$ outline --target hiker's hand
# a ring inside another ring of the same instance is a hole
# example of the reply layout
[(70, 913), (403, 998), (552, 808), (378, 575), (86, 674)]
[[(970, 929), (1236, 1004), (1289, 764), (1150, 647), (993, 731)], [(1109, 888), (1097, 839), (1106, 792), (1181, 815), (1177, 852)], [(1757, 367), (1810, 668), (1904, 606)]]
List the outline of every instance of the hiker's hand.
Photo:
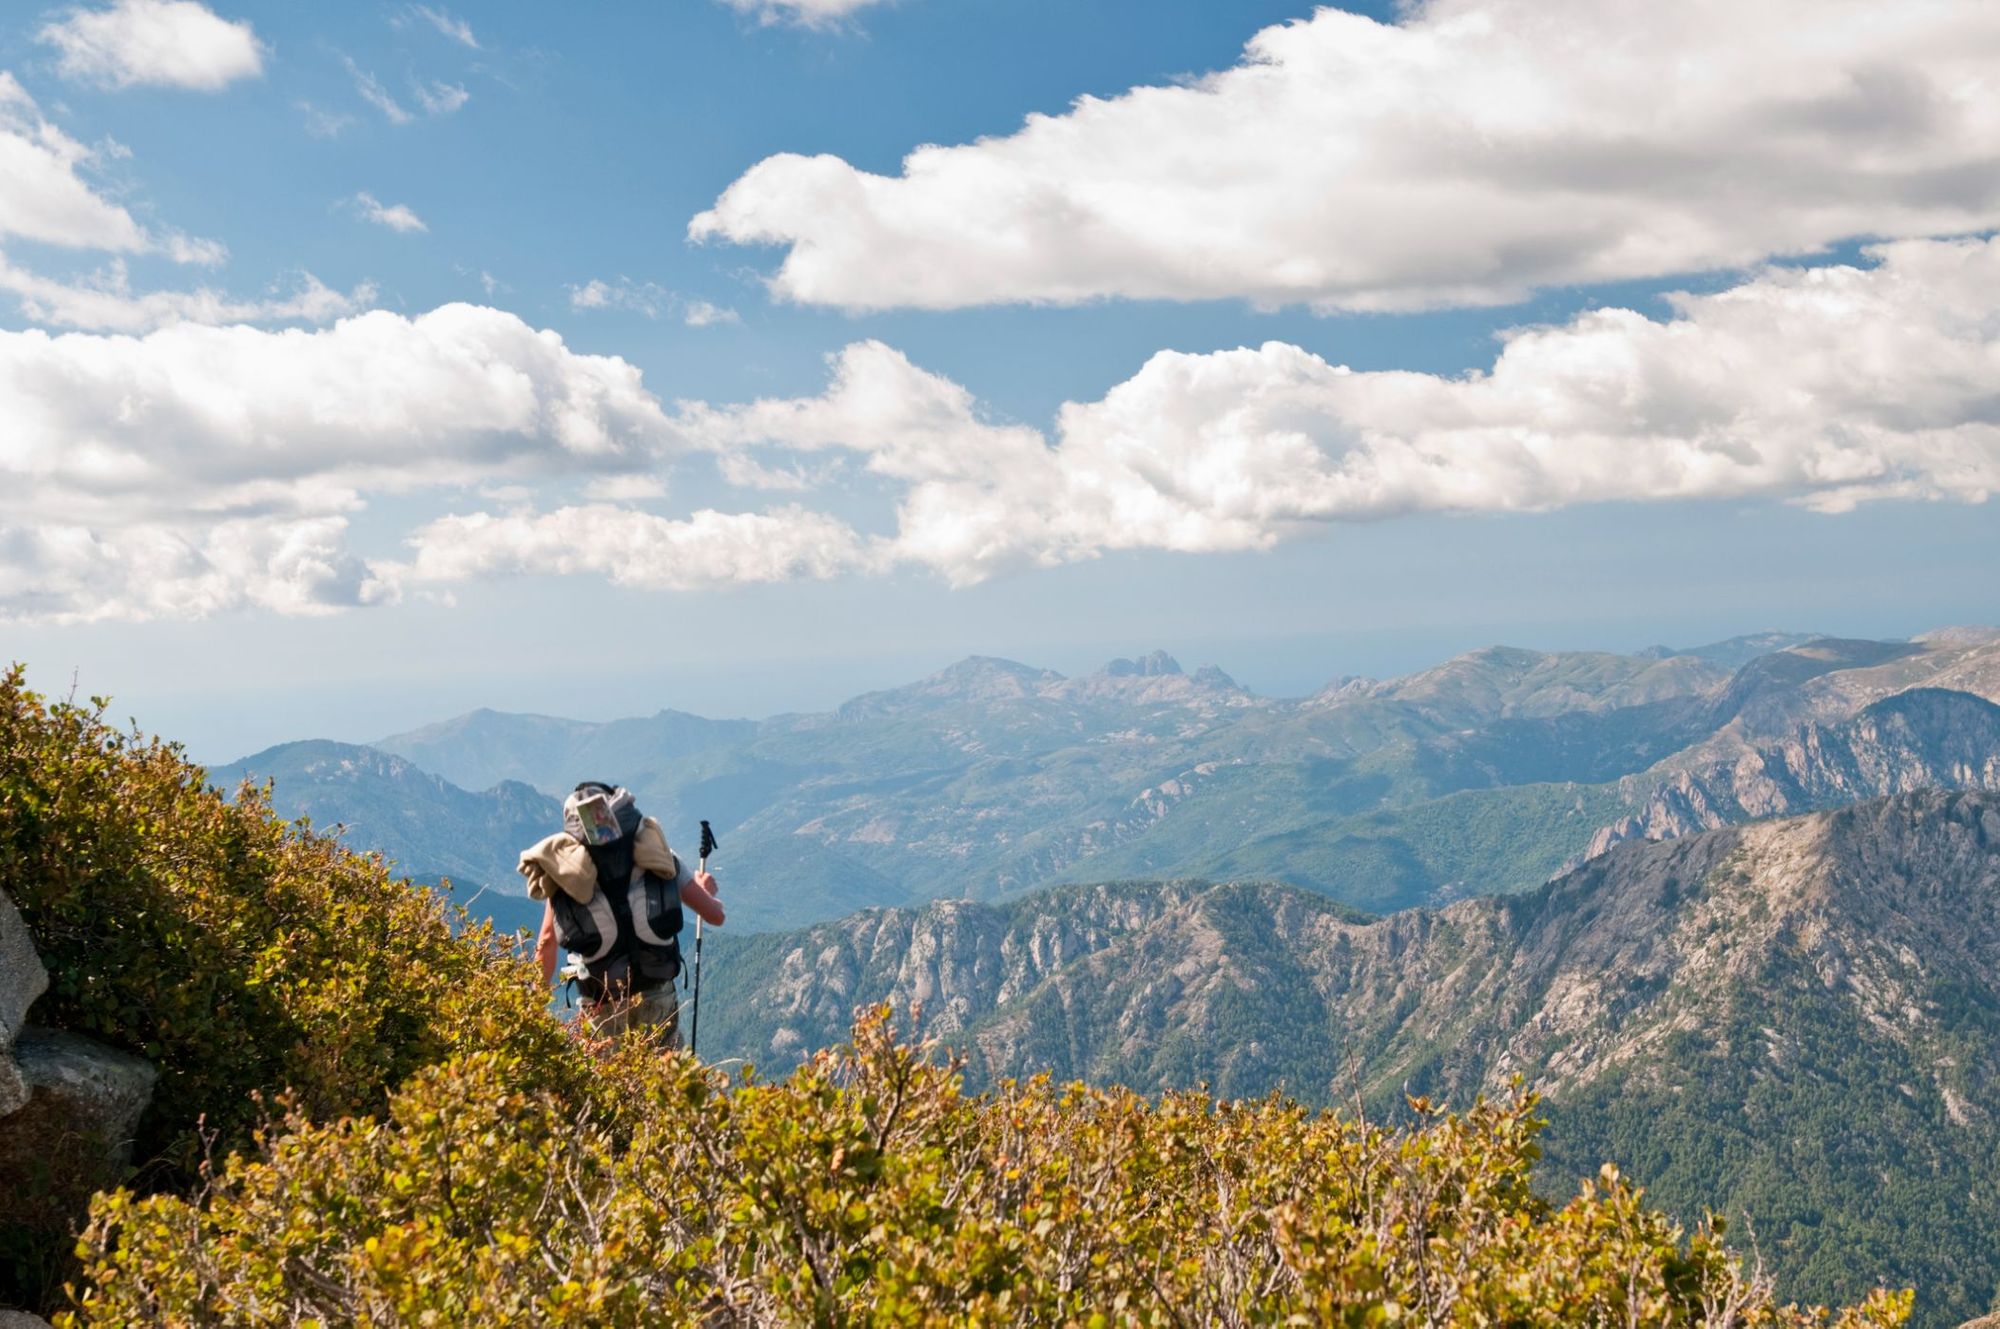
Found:
[(693, 874), (680, 892), (683, 903), (711, 926), (721, 926), (724, 921), (724, 911), (717, 894), (717, 883), (712, 875), (704, 871)]

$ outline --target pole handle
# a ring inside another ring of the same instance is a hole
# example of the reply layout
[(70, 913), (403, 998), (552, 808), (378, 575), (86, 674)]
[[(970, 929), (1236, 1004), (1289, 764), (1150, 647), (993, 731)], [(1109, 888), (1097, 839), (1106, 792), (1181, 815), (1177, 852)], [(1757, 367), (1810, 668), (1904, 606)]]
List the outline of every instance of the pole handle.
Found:
[[(703, 918), (697, 913), (696, 934), (698, 944), (702, 934)], [(698, 864), (698, 873), (706, 874), (706, 854), (700, 857)]]
[[(689, 1049), (690, 1055), (698, 1055), (701, 963), (704, 919), (697, 913), (695, 933), (695, 968)], [(698, 872), (705, 873), (707, 856), (704, 852), (698, 860)], [(708, 825), (704, 822), (703, 827), (705, 840)]]

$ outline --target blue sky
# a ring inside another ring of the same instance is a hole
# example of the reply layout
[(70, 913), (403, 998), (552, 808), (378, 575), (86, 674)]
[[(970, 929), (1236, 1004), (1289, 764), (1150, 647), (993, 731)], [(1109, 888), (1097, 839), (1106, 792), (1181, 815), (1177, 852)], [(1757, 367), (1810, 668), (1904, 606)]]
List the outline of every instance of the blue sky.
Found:
[[(0, 643), (47, 687), (79, 683), (213, 760), (307, 734), (364, 739), (481, 704), (598, 718), (667, 706), (735, 715), (813, 708), (982, 652), (1078, 671), (1159, 645), (1273, 693), (1305, 693), (1339, 674), (1396, 672), (1487, 642), (1627, 648), (1780, 627), (1891, 635), (1996, 618), (1992, 301), (2000, 286), (1990, 132), (1996, 22), (1977, 5), (1941, 6), (1884, 42), (1857, 4), (1816, 7), (1821, 42), (1786, 37), (1800, 6), (1695, 4), (1671, 20), (1510, 0), (1443, 0), (1415, 13), (1273, 4), (889, 0), (813, 23), (814, 5), (298, 5), (102, 0), (80, 8), (15, 6), (0, 29), (0, 130), (43, 155), (0, 191), (0, 407), (30, 425), (0, 450), (16, 499), (0, 506)], [(1655, 93), (1637, 84), (1666, 66), (1713, 73)], [(512, 383), (534, 400), (468, 424)], [(923, 144), (969, 145), (903, 171)]]

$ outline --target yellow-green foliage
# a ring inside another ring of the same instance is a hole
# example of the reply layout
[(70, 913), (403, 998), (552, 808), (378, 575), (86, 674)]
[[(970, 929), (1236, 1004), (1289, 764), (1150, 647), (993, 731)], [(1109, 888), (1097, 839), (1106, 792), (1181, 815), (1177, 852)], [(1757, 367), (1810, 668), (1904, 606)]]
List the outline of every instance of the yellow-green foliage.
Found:
[(242, 1144), (267, 1111), (253, 1096), (289, 1090), (300, 1110), (322, 1117), (381, 1110), (388, 1087), (454, 1052), (503, 1048), (544, 1078), (561, 1078), (571, 1045), (550, 1019), (527, 971), (484, 931), (453, 937), (451, 914), (428, 892), (395, 878), (378, 861), (275, 818), (254, 790), (233, 804), (208, 788), (175, 746), (118, 732), (101, 722), (102, 705), (50, 704), (26, 689), (18, 667), (0, 679), (0, 885), (16, 899), (51, 974), (51, 989), (33, 1008), (36, 1021), (89, 1034), (149, 1057), (162, 1071), (138, 1153), (156, 1180), (193, 1176), (204, 1132), (222, 1149)]
[(520, 1063), (502, 1054), (460, 1059), (421, 1074), (393, 1099), (388, 1121), (285, 1122), (254, 1161), (234, 1160), (200, 1199), (103, 1197), (83, 1246), (88, 1271), (72, 1324), (818, 1324), (1896, 1325), (1908, 1299), (1883, 1295), (1840, 1315), (1776, 1307), (1706, 1230), (1683, 1235), (1610, 1170), (1559, 1209), (1537, 1198), (1528, 1183), (1535, 1152), (1531, 1097), (1447, 1117), (1420, 1106), (1416, 1128), (1392, 1132), (1282, 1102), (1220, 1103), (1189, 1093), (1152, 1103), (1130, 1094), (1032, 1082), (969, 1098), (929, 1050), (897, 1046), (881, 1011), (858, 1026), (853, 1047), (813, 1060), (781, 1085), (733, 1084), (687, 1059), (627, 1051), (602, 1069), (619, 1106), (608, 1114), (570, 1109), (560, 1097), (519, 1088)]

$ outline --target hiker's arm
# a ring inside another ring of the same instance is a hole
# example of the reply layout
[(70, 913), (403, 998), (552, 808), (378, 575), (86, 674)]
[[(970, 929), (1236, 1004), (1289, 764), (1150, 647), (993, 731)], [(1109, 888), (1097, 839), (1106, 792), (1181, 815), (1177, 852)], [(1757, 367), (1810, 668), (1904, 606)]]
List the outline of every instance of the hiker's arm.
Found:
[(545, 911), (536, 943), (535, 956), (540, 968), (544, 985), (550, 984), (553, 980), (557, 969), (559, 952), (552, 904), (545, 904)]
[(683, 862), (677, 882), (681, 901), (710, 926), (722, 926), (725, 920), (724, 909), (718, 897), (718, 887), (714, 876), (704, 871), (690, 873)]

